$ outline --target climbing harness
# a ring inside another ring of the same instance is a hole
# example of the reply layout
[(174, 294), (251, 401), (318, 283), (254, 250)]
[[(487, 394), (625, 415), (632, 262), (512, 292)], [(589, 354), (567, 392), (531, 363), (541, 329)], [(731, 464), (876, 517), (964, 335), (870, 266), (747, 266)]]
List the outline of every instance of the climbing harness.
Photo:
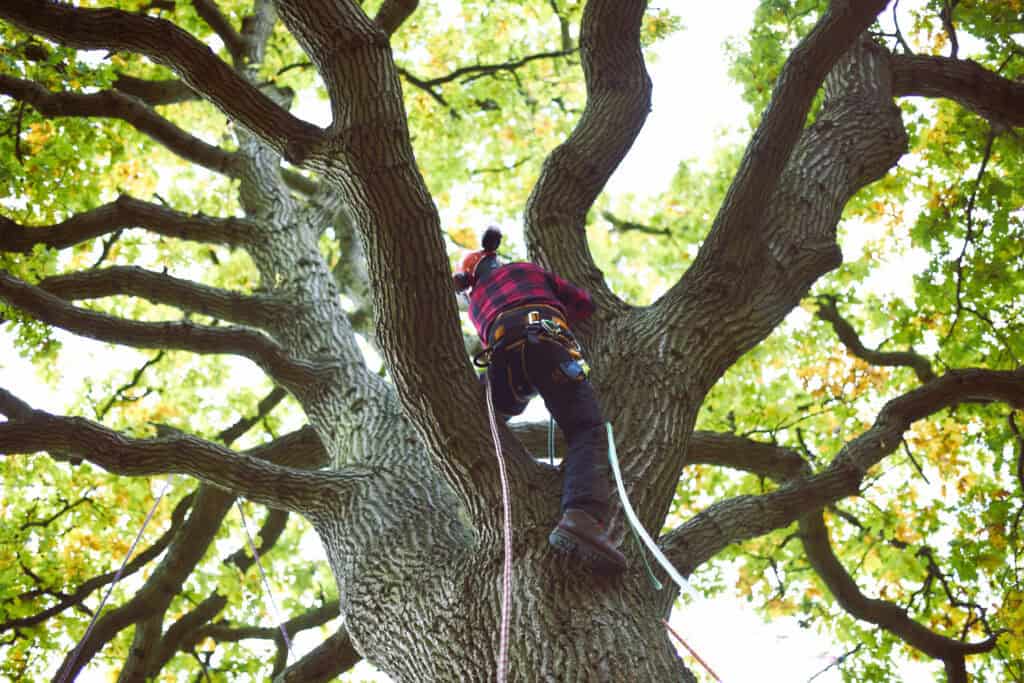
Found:
[[(473, 356), (473, 363), (478, 367), (485, 368), (490, 365), (494, 356), (517, 350), (527, 344), (533, 344), (543, 339), (550, 340), (563, 346), (585, 374), (589, 371), (580, 344), (568, 326), (559, 315), (553, 314), (549, 317), (542, 317), (541, 310), (528, 310), (523, 317), (525, 324), (516, 325), (503, 321), (502, 317), (495, 321), (495, 330), (491, 336), (491, 344)], [(537, 308), (556, 310), (546, 306), (541, 306)], [(510, 311), (522, 315), (524, 311)]]
[(273, 619), (278, 623), (288, 654), (289, 658), (294, 659), (294, 653), (291, 641), (288, 635), (285, 623), (281, 618), (277, 606), (270, 588), (269, 582), (253, 540), (243, 508), (241, 500), (236, 498), (236, 506), (239, 512), (243, 529), (244, 529), (247, 541), (261, 577), (263, 588), (269, 600)]
[(141, 539), (146, 527), (152, 519), (159, 504), (173, 482), (174, 475), (171, 475), (165, 482), (144, 520), (140, 529), (107, 589), (107, 590), (98, 607), (95, 611), (83, 636), (67, 660), (67, 664), (63, 667), (55, 678), (58, 683), (65, 683), (73, 670), (82, 648), (87, 641), (93, 630), (99, 617), (115, 586), (121, 577), (128, 562)]
[(504, 542), (504, 555), (502, 585), (502, 600), (498, 664), (498, 683), (506, 683), (508, 674), (509, 662), (508, 648), (510, 624), (512, 566), (512, 541), (511, 510), (508, 480), (494, 409), (491, 381), (486, 381), (486, 398), (490, 428), (499, 468), (499, 474), (502, 493)]
[[(654, 576), (642, 547), (647, 548), (677, 586), (691, 598), (700, 599), (699, 595), (668, 560), (640, 522), (630, 502), (626, 492), (618, 460), (611, 423), (606, 423), (608, 442), (608, 459), (614, 475), (619, 496), (627, 519), (634, 535), (642, 544), (639, 552), (643, 558), (648, 575), (656, 592), (662, 590), (663, 586)], [(666, 620), (661, 620), (671, 634), (676, 637), (717, 682), (721, 683), (721, 679), (715, 673), (693, 649), (671, 628)]]

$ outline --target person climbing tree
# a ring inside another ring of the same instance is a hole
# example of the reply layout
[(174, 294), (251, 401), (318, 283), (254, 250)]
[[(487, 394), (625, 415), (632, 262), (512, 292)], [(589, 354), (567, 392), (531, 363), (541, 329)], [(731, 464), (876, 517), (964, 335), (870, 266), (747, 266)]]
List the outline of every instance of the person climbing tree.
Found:
[(595, 392), (587, 379), (585, 361), (569, 325), (591, 316), (595, 306), (588, 292), (530, 262), (502, 263), (496, 252), (502, 237), (500, 230), (490, 226), (482, 237), (482, 249), (466, 254), (454, 276), (457, 292), (468, 292), (469, 316), (485, 349), (477, 358), (477, 364), (488, 367), (482, 379), (491, 385), (494, 408), (505, 419), (523, 412), (530, 400), (539, 393), (568, 442), (561, 502), (562, 517), (548, 538), (553, 547), (579, 559), (599, 573), (616, 573), (627, 567), (624, 556), (611, 542), (603, 525), (608, 513), (609, 482), (604, 457), (606, 447), (604, 421)]

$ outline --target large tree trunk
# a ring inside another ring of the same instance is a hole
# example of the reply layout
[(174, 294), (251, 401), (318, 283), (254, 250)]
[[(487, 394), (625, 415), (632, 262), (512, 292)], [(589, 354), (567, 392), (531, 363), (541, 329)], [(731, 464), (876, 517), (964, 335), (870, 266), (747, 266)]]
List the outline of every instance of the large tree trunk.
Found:
[[(338, 515), (347, 520), (365, 520), (360, 524), (338, 524), (336, 518), (315, 521), (337, 578), (346, 629), (359, 650), (397, 681), (494, 681), (497, 675), (503, 557), (501, 533), (494, 531), (473, 536), (457, 515), (454, 497), (428, 482), (396, 477)], [(548, 526), (516, 527), (514, 539), (510, 653), (510, 681), (646, 681), (693, 680), (674, 652), (661, 621), (672, 605), (670, 595), (655, 593), (643, 573), (635, 570), (622, 579), (598, 578), (547, 548)]]

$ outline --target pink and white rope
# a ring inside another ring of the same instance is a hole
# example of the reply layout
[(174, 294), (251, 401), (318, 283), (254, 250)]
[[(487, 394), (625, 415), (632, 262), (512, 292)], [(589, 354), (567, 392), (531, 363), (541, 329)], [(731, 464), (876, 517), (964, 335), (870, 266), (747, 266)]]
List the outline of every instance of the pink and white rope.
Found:
[(508, 675), (509, 663), (508, 649), (509, 645), (512, 566), (512, 534), (510, 498), (508, 480), (493, 404), (492, 386), (489, 379), (486, 383), (486, 399), (491, 433), (495, 446), (502, 492), (504, 537), (504, 553), (501, 616), (498, 663), (498, 683), (506, 683)]

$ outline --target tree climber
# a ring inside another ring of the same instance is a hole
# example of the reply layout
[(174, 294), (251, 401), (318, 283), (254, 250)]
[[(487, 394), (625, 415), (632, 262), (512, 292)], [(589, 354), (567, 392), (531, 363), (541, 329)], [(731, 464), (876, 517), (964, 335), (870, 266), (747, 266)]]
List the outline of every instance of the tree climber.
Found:
[(491, 385), (495, 411), (505, 419), (521, 413), (538, 392), (567, 439), (560, 521), (548, 537), (552, 547), (576, 557), (596, 571), (606, 573), (622, 571), (627, 565), (624, 556), (611, 542), (603, 525), (608, 515), (609, 479), (605, 457), (606, 441), (604, 420), (593, 389), (586, 377), (586, 365), (566, 320), (579, 321), (591, 316), (595, 307), (589, 293), (535, 264), (525, 262), (501, 263), (496, 253), (502, 237), (498, 228), (487, 228), (482, 239), (483, 249), (466, 254), (453, 278), (458, 292), (468, 290), (469, 315), (485, 348), (474, 361), (487, 367), (486, 379)]

